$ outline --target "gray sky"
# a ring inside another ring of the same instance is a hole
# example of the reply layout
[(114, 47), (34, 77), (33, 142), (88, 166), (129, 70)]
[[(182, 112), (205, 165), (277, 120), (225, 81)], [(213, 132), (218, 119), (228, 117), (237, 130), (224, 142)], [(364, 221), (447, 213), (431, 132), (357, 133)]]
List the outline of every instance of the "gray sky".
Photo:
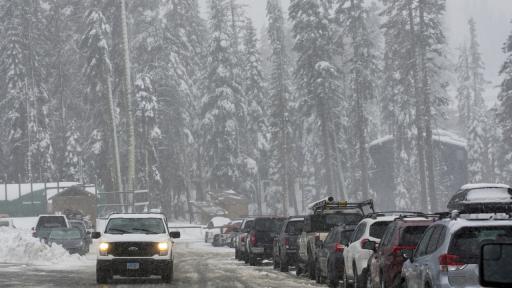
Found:
[[(504, 58), (501, 48), (507, 36), (512, 30), (512, 25), (509, 20), (512, 20), (512, 0), (447, 0), (447, 9), (445, 19), (446, 30), (450, 51), (449, 57), (451, 61), (455, 63), (457, 59), (457, 48), (468, 39), (468, 29), (467, 22), (470, 17), (474, 18), (477, 24), (477, 31), (483, 57), (486, 67), (485, 75), (487, 80), (491, 82), (487, 88), (486, 97), (490, 105), (495, 100), (497, 91), (494, 87), (499, 83), (498, 74), (500, 66), (503, 62)], [(247, 12), (259, 30), (266, 22), (266, 14), (265, 12), (266, 0), (239, 0), (239, 2), (247, 5)], [(282, 0), (283, 7), (287, 7), (290, 0)], [(201, 0), (205, 4), (207, 0)]]

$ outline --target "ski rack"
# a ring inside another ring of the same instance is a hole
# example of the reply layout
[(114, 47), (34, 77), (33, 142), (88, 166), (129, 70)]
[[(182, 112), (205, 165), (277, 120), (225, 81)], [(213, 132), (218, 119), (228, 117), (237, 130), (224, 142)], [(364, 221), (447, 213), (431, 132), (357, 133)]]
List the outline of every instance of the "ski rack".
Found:
[(374, 212), (374, 206), (373, 201), (374, 200), (370, 199), (365, 201), (359, 202), (336, 201), (329, 202), (327, 201), (320, 201), (311, 206), (310, 209), (313, 210), (313, 214), (317, 215), (322, 214), (326, 211), (340, 210), (351, 209), (359, 209), (365, 214), (363, 207), (369, 207)]
[(401, 215), (396, 219), (404, 220), (403, 219), (417, 218), (432, 219), (439, 219), (443, 216), (440, 215), (440, 213), (432, 213), (430, 214), (419, 212), (417, 214), (413, 214)]
[(403, 216), (409, 215), (417, 217), (421, 217), (426, 214), (422, 213), (424, 212), (404, 211), (380, 211), (378, 212), (370, 213), (366, 215), (365, 214), (365, 218), (369, 218), (376, 219), (377, 217), (388, 216), (397, 216), (397, 218)]

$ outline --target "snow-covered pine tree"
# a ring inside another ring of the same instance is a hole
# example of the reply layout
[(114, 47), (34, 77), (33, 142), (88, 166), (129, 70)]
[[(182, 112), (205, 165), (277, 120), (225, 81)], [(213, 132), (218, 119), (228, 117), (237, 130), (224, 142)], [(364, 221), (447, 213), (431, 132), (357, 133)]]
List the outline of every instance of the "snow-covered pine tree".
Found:
[[(319, 141), (322, 165), (316, 166), (323, 171), (316, 171), (321, 178), (316, 181), (321, 189), (321, 194), (328, 195), (342, 195), (342, 190), (335, 179), (336, 173), (337, 159), (334, 146), (336, 135), (334, 127), (334, 117), (340, 107), (340, 100), (339, 95), (340, 87), (338, 69), (334, 64), (334, 38), (331, 32), (332, 18), (332, 9), (329, 1), (303, 0), (291, 0), (289, 8), (289, 17), (293, 24), (293, 32), (295, 40), (294, 49), (299, 55), (295, 70), (295, 77), (299, 99), (300, 114), (310, 126), (305, 129), (309, 134)], [(313, 146), (309, 149), (317, 150), (317, 146)]]
[(15, 182), (20, 182), (31, 178), (31, 168), (30, 157), (27, 157), (29, 149), (28, 132), (28, 115), (27, 110), (28, 102), (27, 79), (28, 67), (26, 67), (25, 48), (27, 44), (24, 35), (24, 18), (27, 12), (24, 7), (24, 3), (20, 1), (3, 1), (0, 10), (2, 13), (0, 19), (2, 27), (1, 48), (0, 52), (2, 73), (2, 79), (1, 83), (4, 83), (0, 98), (0, 106), (3, 123), (5, 125), (1, 130), (4, 148), (7, 168), (7, 180)]
[(486, 165), (488, 162), (487, 144), (486, 140), (487, 136), (485, 131), (487, 126), (485, 116), (480, 107), (476, 109), (473, 109), (468, 127), (467, 147), (468, 159), (468, 169), (469, 179), (471, 183), (487, 182), (486, 175), (487, 168)]
[(501, 175), (500, 180), (507, 183), (512, 183), (512, 113), (510, 113), (512, 106), (512, 33), (510, 33), (506, 40), (502, 49), (506, 56), (506, 58), (500, 70), (500, 76), (502, 77), (502, 81), (500, 85), (500, 91), (498, 95), (499, 105), (497, 113), (497, 118), (502, 130), (501, 136), (502, 140), (502, 146), (499, 150), (499, 158), (504, 160), (500, 172)]
[(463, 45), (460, 49), (458, 60), (455, 70), (457, 73), (457, 79), (458, 83), (456, 99), (457, 99), (457, 105), (460, 130), (465, 132), (465, 134), (471, 122), (472, 98), (471, 79), (470, 62), (470, 58), (468, 53), (468, 49), (467, 45)]
[[(269, 151), (269, 131), (267, 122), (268, 114), (266, 107), (269, 107), (268, 102), (269, 98), (264, 79), (261, 64), (261, 60), (258, 48), (258, 41), (256, 37), (256, 31), (251, 21), (248, 17), (244, 26), (243, 43), (243, 59), (245, 62), (243, 66), (243, 80), (247, 111), (246, 131), (245, 132), (247, 140), (246, 164), (242, 170), (246, 178), (252, 192), (253, 198), (260, 215), (263, 213), (261, 204), (262, 200), (261, 195), (260, 179), (267, 179), (268, 175), (268, 159), (267, 155)], [(256, 164), (256, 168), (252, 166), (252, 163)]]
[(211, 36), (207, 54), (207, 72), (205, 76), (206, 86), (206, 92), (202, 102), (202, 114), (201, 128), (203, 136), (205, 155), (211, 189), (237, 189), (239, 182), (238, 162), (240, 153), (239, 140), (239, 126), (237, 114), (245, 108), (239, 106), (243, 99), (243, 91), (235, 80), (234, 71), (234, 59), (230, 49), (231, 45), (228, 22), (228, 2), (224, 0), (211, 0), (209, 4), (210, 10), (210, 32)]
[(377, 76), (379, 68), (378, 69), (377, 47), (375, 35), (371, 34), (369, 19), (370, 11), (364, 4), (362, 0), (340, 0), (336, 11), (340, 18), (342, 28), (347, 35), (350, 35), (350, 43), (352, 50), (352, 54), (348, 57), (350, 89), (352, 97), (350, 101), (353, 106), (349, 109), (355, 114), (351, 121), (351, 125), (356, 133), (357, 142), (358, 166), (360, 182), (358, 186), (358, 191), (362, 192), (363, 199), (369, 199), (369, 175), (368, 168), (369, 156), (367, 144), (368, 140), (367, 132), (368, 128), (368, 103), (375, 98), (375, 93), (378, 82)]
[(159, 128), (157, 115), (158, 105), (150, 79), (148, 75), (137, 74), (135, 82), (135, 114), (136, 132), (138, 147), (136, 156), (139, 169), (138, 174), (138, 182), (139, 187), (143, 187), (149, 189), (150, 193), (150, 204), (152, 207), (161, 208), (161, 200), (163, 199), (160, 193), (162, 184), (159, 170), (158, 153), (157, 149), (162, 136)]
[[(93, 160), (95, 175), (101, 176), (101, 182), (106, 190), (115, 191), (122, 191), (123, 188), (121, 174), (119, 154), (119, 148), (117, 138), (116, 118), (112, 93), (111, 64), (109, 58), (108, 38), (110, 29), (105, 18), (100, 10), (96, 8), (88, 10), (85, 17), (86, 21), (86, 30), (80, 42), (80, 47), (86, 54), (85, 58), (84, 73), (86, 77), (88, 85), (88, 94), (89, 98), (87, 102), (92, 111), (91, 119), (94, 119), (96, 129), (90, 132), (90, 139), (94, 147), (101, 149), (91, 149), (94, 155), (89, 155)], [(97, 103), (105, 103), (99, 108)], [(107, 140), (107, 135), (111, 136), (111, 141)], [(112, 160), (108, 155), (112, 155)]]
[[(274, 200), (280, 199), (282, 203), (281, 214), (288, 215), (288, 209), (291, 201), (297, 215), (297, 207), (293, 187), (293, 182), (290, 178), (290, 170), (292, 159), (291, 142), (291, 125), (290, 121), (291, 107), (289, 102), (291, 95), (288, 68), (288, 58), (285, 39), (285, 20), (280, 0), (268, 0), (266, 9), (268, 21), (268, 37), (270, 41), (271, 49), (271, 72), (269, 82), (270, 108), (269, 123), (269, 127), (271, 135), (270, 147), (271, 153), (270, 176), (280, 187), (281, 194), (279, 198), (277, 195), (266, 196), (265, 199), (270, 197)], [(270, 193), (275, 194), (274, 189)]]
[(62, 179), (68, 181), (81, 181), (82, 175), (81, 171), (82, 155), (82, 149), (80, 143), (80, 135), (77, 126), (76, 120), (72, 120), (69, 124), (66, 130), (66, 141), (65, 158), (63, 170), (66, 173), (62, 175)]

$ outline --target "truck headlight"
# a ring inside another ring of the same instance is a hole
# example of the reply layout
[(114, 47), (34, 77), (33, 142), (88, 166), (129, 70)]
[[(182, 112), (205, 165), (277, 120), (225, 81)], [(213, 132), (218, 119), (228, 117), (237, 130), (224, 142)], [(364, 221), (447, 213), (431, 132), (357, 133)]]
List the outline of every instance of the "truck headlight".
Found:
[(100, 256), (107, 256), (109, 248), (109, 243), (103, 242), (102, 241), (99, 245), (99, 252)]
[(169, 246), (168, 242), (159, 242), (158, 245), (159, 254), (160, 256), (164, 256), (168, 254)]

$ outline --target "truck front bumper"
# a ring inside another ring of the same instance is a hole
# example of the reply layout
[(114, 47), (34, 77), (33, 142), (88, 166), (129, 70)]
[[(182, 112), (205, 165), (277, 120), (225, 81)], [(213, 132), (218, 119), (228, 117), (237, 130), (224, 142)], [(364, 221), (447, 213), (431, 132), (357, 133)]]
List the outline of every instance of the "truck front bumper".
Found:
[(168, 259), (164, 260), (157, 260), (150, 258), (117, 258), (109, 260), (97, 260), (97, 264), (96, 267), (97, 271), (110, 271), (112, 275), (116, 275), (124, 277), (148, 277), (154, 275), (163, 275), (169, 272), (170, 268), (172, 265), (172, 261)]

